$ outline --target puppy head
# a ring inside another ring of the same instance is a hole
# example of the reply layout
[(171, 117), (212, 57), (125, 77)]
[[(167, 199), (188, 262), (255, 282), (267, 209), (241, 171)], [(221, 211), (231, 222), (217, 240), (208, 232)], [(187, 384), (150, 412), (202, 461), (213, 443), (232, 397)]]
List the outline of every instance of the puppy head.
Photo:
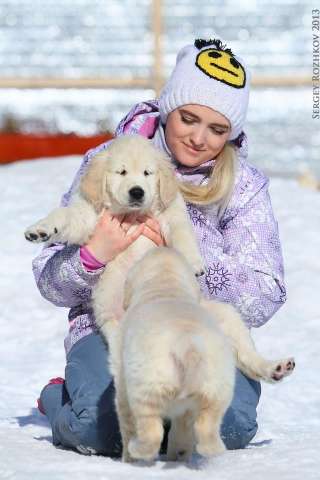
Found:
[(112, 202), (112, 209), (119, 213), (133, 211), (145, 212), (150, 210), (156, 196), (157, 190), (157, 163), (155, 157), (159, 154), (150, 141), (138, 135), (125, 135), (116, 139), (109, 148), (110, 158), (108, 165), (108, 175), (107, 180), (109, 192)]
[(166, 208), (178, 193), (178, 187), (172, 169), (163, 153), (154, 147), (150, 141), (138, 135), (127, 135), (116, 138), (106, 151), (99, 153), (91, 162), (86, 173), (81, 182), (80, 188), (83, 196), (99, 211), (104, 207), (109, 209), (114, 213), (127, 213), (131, 211), (147, 212), (151, 209), (156, 200), (160, 200), (162, 207)]

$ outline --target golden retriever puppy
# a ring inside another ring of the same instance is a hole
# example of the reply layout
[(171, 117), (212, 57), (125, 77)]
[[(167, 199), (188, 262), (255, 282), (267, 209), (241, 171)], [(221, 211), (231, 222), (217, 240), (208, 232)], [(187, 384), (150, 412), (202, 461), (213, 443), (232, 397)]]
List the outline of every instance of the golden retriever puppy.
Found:
[(201, 298), (198, 284), (186, 260), (174, 249), (160, 247), (149, 252), (130, 270), (125, 284), (124, 305), (126, 312), (118, 328), (113, 330), (110, 363), (116, 386), (116, 405), (123, 442), (123, 460), (141, 459), (150, 460), (157, 455), (163, 435), (162, 419), (167, 417), (172, 420), (168, 443), (168, 460), (188, 460), (196, 443), (196, 450), (205, 457), (222, 452), (225, 448), (219, 433), (221, 421), (232, 399), (235, 365), (251, 378), (274, 383), (290, 374), (295, 366), (293, 358), (277, 361), (267, 361), (257, 353), (248, 330), (233, 306), (216, 301), (209, 301)]
[[(88, 241), (104, 209), (108, 209), (112, 214), (125, 214), (135, 212), (141, 214), (151, 214), (158, 219), (167, 245), (175, 247), (185, 255), (193, 269), (194, 274), (199, 275), (203, 273), (203, 265), (186, 207), (169, 161), (163, 153), (154, 147), (150, 141), (138, 135), (117, 137), (106, 150), (99, 153), (92, 159), (75, 195), (72, 200), (70, 206), (53, 210), (48, 216), (27, 229), (25, 233), (26, 239), (32, 242), (63, 242), (82, 245)], [(145, 236), (141, 236), (114, 259), (103, 272), (93, 292), (93, 306), (97, 325), (102, 329), (102, 333), (108, 338), (108, 321), (117, 321), (122, 315), (122, 304), (123, 286), (128, 269), (149, 249), (155, 247), (154, 243)]]
[(174, 249), (159, 247), (149, 252), (130, 270), (125, 286), (124, 305), (126, 311), (114, 333), (111, 344), (110, 367), (114, 376), (116, 395), (116, 405), (122, 437), (124, 462), (134, 459), (152, 460), (158, 454), (163, 434), (162, 420), (166, 417), (173, 421), (169, 435), (168, 460), (187, 460), (192, 453), (195, 441), (198, 454), (209, 456), (223, 452), (225, 447), (220, 437), (220, 424), (232, 399), (235, 375), (235, 365), (233, 351), (228, 341), (205, 308), (200, 306), (200, 292), (199, 285), (187, 261)]

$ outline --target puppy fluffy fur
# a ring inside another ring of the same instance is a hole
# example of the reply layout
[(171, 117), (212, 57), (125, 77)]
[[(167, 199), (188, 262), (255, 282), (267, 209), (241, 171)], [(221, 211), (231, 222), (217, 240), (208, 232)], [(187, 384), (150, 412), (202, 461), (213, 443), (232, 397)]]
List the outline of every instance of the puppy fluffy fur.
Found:
[(232, 399), (234, 383), (234, 360), (232, 348), (208, 312), (201, 306), (199, 285), (186, 261), (172, 249), (162, 247), (150, 251), (131, 270), (126, 283), (124, 300), (127, 310), (116, 332), (111, 355), (111, 368), (115, 380), (117, 409), (123, 442), (123, 460), (141, 459), (150, 460), (157, 455), (163, 435), (162, 418), (171, 418), (172, 424), (169, 436), (168, 460), (187, 460), (193, 451), (194, 435), (199, 454), (207, 456), (222, 452), (225, 448), (219, 433), (222, 418)]
[[(82, 245), (88, 241), (103, 210), (107, 209), (113, 214), (119, 214), (135, 212), (142, 214), (152, 214), (158, 219), (167, 245), (175, 247), (187, 258), (196, 276), (204, 272), (202, 260), (183, 198), (179, 191), (171, 165), (165, 155), (153, 146), (150, 141), (138, 135), (117, 137), (108, 148), (95, 156), (91, 161), (77, 191), (68, 207), (55, 209), (45, 218), (28, 228), (25, 233), (25, 237), (32, 242), (56, 241)], [(96, 322), (108, 339), (108, 328), (122, 316), (122, 304), (123, 286), (128, 269), (148, 250), (155, 247), (154, 242), (141, 235), (137, 240), (110, 262), (102, 274), (93, 292), (93, 306)]]
[(130, 271), (125, 286), (124, 307), (126, 312), (119, 326), (114, 332), (110, 360), (116, 388), (116, 404), (123, 442), (123, 460), (141, 459), (150, 460), (157, 455), (163, 435), (162, 418), (169, 417), (172, 421), (168, 443), (168, 460), (188, 460), (196, 443), (197, 452), (207, 457), (222, 452), (225, 448), (219, 433), (222, 418), (231, 401), (233, 392), (235, 365), (252, 378), (275, 382), (290, 374), (294, 366), (293, 358), (277, 362), (270, 362), (262, 358), (256, 351), (248, 331), (235, 309), (229, 305), (201, 299), (198, 283), (185, 259), (173, 249), (161, 247), (148, 252)]

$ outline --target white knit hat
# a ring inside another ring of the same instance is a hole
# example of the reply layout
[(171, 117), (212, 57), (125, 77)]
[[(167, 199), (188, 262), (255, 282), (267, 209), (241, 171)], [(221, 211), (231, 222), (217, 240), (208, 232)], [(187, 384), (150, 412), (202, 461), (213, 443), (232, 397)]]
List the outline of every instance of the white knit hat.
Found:
[(247, 111), (249, 96), (250, 73), (242, 60), (234, 55), (220, 40), (196, 40), (194, 45), (186, 45), (177, 55), (176, 65), (169, 79), (160, 94), (159, 101), (159, 110), (162, 123), (165, 124), (169, 113), (182, 105), (191, 104), (197, 104), (209, 107), (225, 116), (231, 124), (230, 140), (237, 138), (242, 131)]

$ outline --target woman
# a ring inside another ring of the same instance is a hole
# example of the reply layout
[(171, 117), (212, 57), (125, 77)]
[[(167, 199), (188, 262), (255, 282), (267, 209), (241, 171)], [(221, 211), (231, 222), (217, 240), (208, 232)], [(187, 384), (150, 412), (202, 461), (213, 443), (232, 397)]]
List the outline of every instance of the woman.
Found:
[[(274, 218), (268, 192), (268, 180), (262, 173), (247, 163), (247, 141), (243, 129), (249, 99), (249, 72), (242, 60), (237, 57), (218, 40), (197, 40), (194, 46), (187, 46), (179, 52), (176, 65), (158, 100), (138, 104), (121, 122), (116, 131), (116, 136), (135, 133), (151, 138), (155, 145), (171, 156), (207, 268), (207, 274), (199, 279), (204, 296), (232, 303), (241, 313), (248, 327), (259, 327), (272, 317), (285, 300), (282, 257), (277, 225)], [(132, 235), (126, 235), (134, 217), (112, 217), (106, 212), (87, 245), (82, 247), (57, 244), (49, 246), (34, 260), (34, 271), (38, 287), (44, 297), (56, 305), (70, 308), (69, 318), (70, 330), (65, 342), (67, 361), (64, 380), (60, 378), (51, 380), (41, 393), (39, 407), (47, 416), (52, 426), (53, 444), (74, 448), (85, 454), (95, 453), (116, 456), (121, 454), (121, 441), (113, 402), (114, 394), (112, 379), (106, 368), (108, 351), (95, 326), (90, 303), (91, 291), (106, 265), (141, 234), (146, 235), (157, 245), (164, 245), (158, 223), (152, 218), (140, 218), (141, 225)], [(233, 401), (224, 418), (221, 430), (222, 438), (229, 449), (244, 448), (257, 432), (256, 411), (261, 391), (260, 384), (238, 372)], [(108, 147), (106, 143), (88, 152), (68, 193), (63, 197), (62, 204), (67, 204), (90, 160), (96, 153)]]

